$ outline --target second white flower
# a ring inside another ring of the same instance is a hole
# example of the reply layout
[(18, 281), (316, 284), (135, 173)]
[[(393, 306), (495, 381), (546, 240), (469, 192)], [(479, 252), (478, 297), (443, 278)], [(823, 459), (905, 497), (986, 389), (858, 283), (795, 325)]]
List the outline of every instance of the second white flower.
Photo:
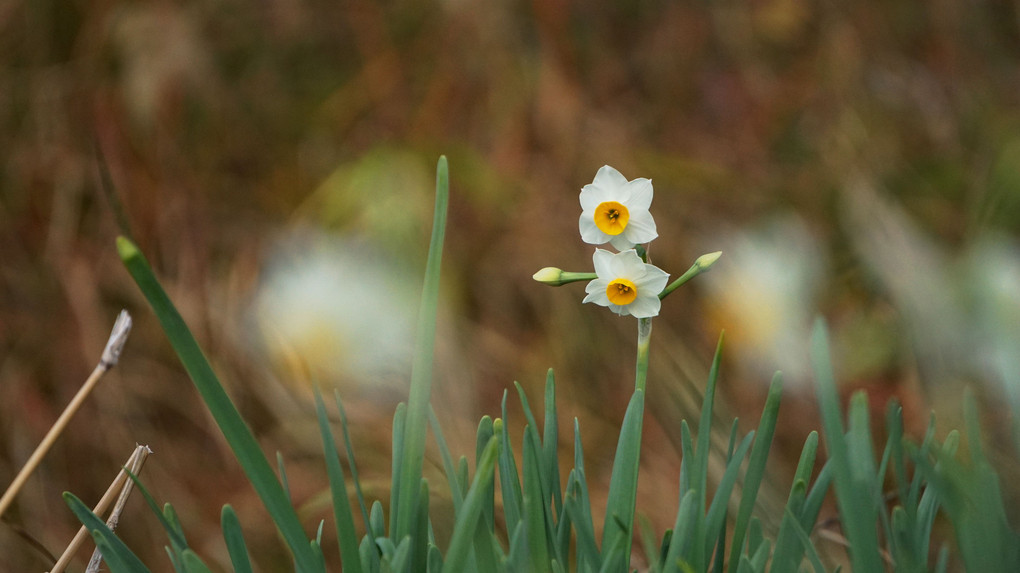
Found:
[(666, 286), (669, 275), (653, 265), (645, 263), (633, 248), (616, 254), (597, 248), (593, 256), (593, 261), (597, 278), (588, 283), (586, 290), (587, 295), (583, 301), (607, 307), (614, 312), (621, 315), (632, 315), (638, 318), (647, 318), (659, 315), (661, 302), (658, 296)]

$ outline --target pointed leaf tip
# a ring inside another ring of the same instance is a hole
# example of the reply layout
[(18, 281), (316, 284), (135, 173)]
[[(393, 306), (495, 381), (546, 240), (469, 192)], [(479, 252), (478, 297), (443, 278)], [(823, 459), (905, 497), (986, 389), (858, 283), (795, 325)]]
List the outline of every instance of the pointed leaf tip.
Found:
[(124, 236), (118, 236), (116, 240), (116, 244), (119, 256), (124, 261), (134, 257), (140, 255), (140, 251), (137, 247), (131, 240)]

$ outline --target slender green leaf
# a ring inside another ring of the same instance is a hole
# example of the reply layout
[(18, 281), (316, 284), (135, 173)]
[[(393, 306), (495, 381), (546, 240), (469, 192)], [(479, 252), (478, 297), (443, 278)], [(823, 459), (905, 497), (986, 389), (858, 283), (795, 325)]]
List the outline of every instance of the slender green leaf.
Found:
[(494, 420), (494, 432), (500, 437), (499, 462), (499, 477), (503, 502), (504, 517), (508, 533), (515, 531), (522, 519), (523, 507), (523, 495), (519, 476), (508, 430), (505, 425), (507, 421), (507, 391), (504, 392), (501, 404), (502, 418)]
[(212, 573), (209, 568), (193, 550), (188, 549), (182, 552), (182, 560), (185, 570), (189, 573)]
[(679, 506), (671, 540), (663, 566), (663, 573), (679, 573), (682, 569), (682, 558), (689, 550), (692, 545), (692, 534), (696, 531), (701, 512), (697, 504), (700, 496), (694, 489), (688, 489), (682, 496)]
[[(716, 490), (705, 520), (705, 526), (701, 537), (704, 548), (704, 556), (712, 555), (712, 548), (725, 526), (726, 515), (732, 490), (735, 485), (743, 460), (751, 446), (754, 435), (753, 430), (742, 440), (735, 454), (729, 462)], [(720, 546), (718, 551), (724, 555), (724, 547)]]
[(379, 573), (381, 568), (379, 552), (372, 536), (367, 535), (363, 537), (359, 547), (360, 562), (363, 571), (367, 573)]
[[(800, 526), (797, 519), (792, 519), (789, 521), (792, 530), (801, 541), (803, 549), (807, 555), (815, 573), (825, 573), (825, 569), (818, 554), (805, 529)], [(877, 569), (876, 571), (884, 571), (884, 569)]]
[[(693, 463), (690, 469), (691, 488), (698, 492), (698, 507), (705, 508), (707, 498), (707, 481), (711, 431), (713, 417), (714, 399), (720, 366), (723, 343), (723, 337), (721, 334), (710, 370), (698, 425), (697, 446), (694, 452)], [(705, 538), (704, 521), (699, 518), (695, 535), (699, 542), (693, 543), (693, 552), (688, 560), (696, 570), (705, 570), (706, 556), (703, 552), (705, 544), (700, 541)]]
[[(443, 566), (443, 559), (440, 550), (434, 545), (430, 545), (428, 552), (428, 560), (427, 571), (430, 573), (441, 573)], [(495, 572), (495, 569), (490, 570)]]
[(545, 389), (545, 415), (542, 444), (543, 448), (543, 475), (551, 490), (556, 516), (562, 512), (562, 497), (560, 489), (560, 481), (558, 451), (558, 422), (556, 408), (555, 380), (553, 369), (548, 369)]
[(782, 390), (782, 376), (778, 371), (774, 376), (769, 389), (744, 480), (740, 505), (734, 529), (730, 555), (729, 557), (731, 570), (738, 565), (747, 527), (756, 501), (759, 488), (765, 473), (766, 465), (778, 417)]
[(389, 538), (397, 538), (395, 517), (400, 500), (400, 481), (403, 474), (402, 469), (404, 445), (404, 432), (407, 410), (407, 404), (402, 402), (398, 404), (394, 416), (392, 434), (392, 447), (390, 505)]
[[(812, 337), (812, 360), (817, 381), (817, 389), (826, 441), (833, 469), (837, 500), (845, 533), (850, 545), (849, 551), (854, 571), (882, 571), (883, 567), (878, 545), (874, 499), (871, 481), (874, 475), (874, 458), (864, 459), (870, 450), (870, 446), (864, 447), (862, 439), (844, 437), (840, 406), (830, 358), (828, 338), (823, 319), (817, 319)], [(864, 464), (863, 470), (855, 464)], [(860, 476), (869, 475), (866, 481)]]
[(548, 570), (550, 560), (549, 547), (549, 540), (547, 536), (547, 518), (545, 508), (546, 504), (542, 487), (539, 446), (531, 434), (534, 431), (530, 424), (525, 429), (525, 435), (523, 444), (524, 518), (530, 563), (530, 570), (537, 573)]
[(117, 537), (113, 533), (102, 519), (96, 516), (79, 498), (66, 491), (63, 495), (65, 501), (78, 519), (90, 532), (101, 551), (104, 559), (114, 573), (145, 573), (149, 571), (138, 557)]
[(428, 480), (423, 478), (420, 483), (419, 493), (416, 497), (418, 504), (415, 513), (415, 524), (411, 534), (411, 551), (408, 564), (411, 569), (406, 569), (417, 573), (424, 573), (427, 565), (428, 545), (430, 541), (434, 544), (434, 539), (431, 534), (429, 519), (429, 501), (430, 503)]
[(323, 445), (324, 457), (328, 476), (340, 556), (345, 570), (354, 573), (361, 573), (358, 541), (345, 482), (344, 472), (340, 462), (335, 441), (319, 389), (316, 386), (314, 396), (319, 428)]
[(236, 513), (230, 505), (224, 505), (221, 514), (221, 525), (225, 542), (231, 562), (232, 568), (235, 573), (252, 573), (252, 569), (249, 555), (239, 520)]
[(584, 563), (591, 565), (593, 569), (601, 568), (601, 557), (596, 543), (593, 523), (591, 517), (587, 491), (587, 487), (583, 480), (583, 469), (574, 468), (568, 476), (568, 492), (564, 502), (564, 510), (568, 518), (575, 526), (577, 549), (577, 558), (579, 566)]
[(362, 515), (364, 526), (368, 529), (370, 519), (365, 498), (361, 487), (354, 450), (351, 441), (347, 418), (340, 395), (338, 390), (334, 390), (334, 399), (336, 403), (340, 417), (343, 436), (349, 466), (359, 505)]
[(443, 566), (443, 571), (449, 573), (459, 573), (465, 570), (471, 548), (473, 544), (474, 530), (476, 530), (485, 500), (483, 498), (488, 488), (489, 482), (493, 481), (496, 461), (499, 453), (499, 438), (494, 436), (487, 445), (475, 472), (472, 484), (466, 495), (461, 515), (455, 523), (450, 545), (446, 554)]
[(390, 517), (396, 524), (397, 539), (410, 535), (415, 528), (415, 511), (418, 503), (416, 498), (421, 482), (432, 379), (437, 309), (438, 305), (440, 272), (449, 197), (449, 181), (447, 159), (441, 156), (437, 164), (436, 184), (436, 198), (432, 231), (419, 312), (406, 422), (405, 422), (397, 505), (390, 509), (396, 513)]
[[(476, 433), (475, 467), (477, 468), (481, 461), (485, 447), (495, 434), (492, 419), (488, 415), (481, 417)], [(495, 509), (494, 505), (495, 497), (495, 480), (493, 480), (489, 490), (483, 496), (484, 501), (482, 514), (482, 518), (490, 533), (495, 530)]]
[(432, 428), (432, 433), (438, 445), (453, 503), (455, 518), (459, 514), (463, 500), (463, 493), (461, 482), (457, 476), (457, 470), (454, 464), (446, 441), (438, 419), (434, 411), (430, 407), (430, 424)]
[(616, 539), (621, 538), (623, 563), (629, 562), (636, 497), (644, 407), (644, 390), (636, 389), (631, 399), (624, 417), (612, 469), (602, 541), (603, 559), (603, 570), (607, 565), (609, 558), (607, 552), (610, 547), (617, 543)]
[(305, 572), (320, 571), (319, 565), (307, 544), (307, 538), (295, 511), (289, 502), (266, 457), (219, 381), (186, 324), (157, 280), (145, 258), (134, 244), (124, 237), (119, 237), (117, 244), (122, 261), (156, 313), (166, 334), (206, 405), (234, 453), (236, 458), (275, 522), (295, 558), (298, 570)]

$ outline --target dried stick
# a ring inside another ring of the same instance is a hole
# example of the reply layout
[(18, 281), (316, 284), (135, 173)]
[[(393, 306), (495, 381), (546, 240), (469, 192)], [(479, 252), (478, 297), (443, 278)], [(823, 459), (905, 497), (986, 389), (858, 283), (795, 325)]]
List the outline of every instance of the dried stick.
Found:
[[(115, 478), (106, 492), (93, 509), (93, 513), (98, 515), (105, 511), (113, 501), (120, 491), (120, 497), (126, 498), (124, 491), (130, 491), (131, 482), (125, 485), (128, 478), (125, 468), (137, 477), (147, 455), (153, 452), (146, 446), (138, 445)], [(82, 544), (88, 534), (87, 528), (82, 526), (52, 568), (48, 573), (62, 573), (71, 560), (74, 554)]]
[(0, 517), (7, 510), (22, 487), (77, 411), (105, 373), (116, 365), (131, 328), (132, 320), (126, 310), (122, 310), (117, 318), (99, 363), (54, 424), (0, 499)]
[[(126, 480), (115, 505), (106, 523), (111, 531), (116, 528), (121, 514), (134, 485), (134, 480)], [(146, 446), (136, 446), (135, 452), (138, 454), (135, 465), (130, 468), (132, 474), (137, 476), (146, 457), (152, 451)], [(100, 567), (102, 562), (102, 554), (98, 546), (94, 551), (86, 568), (85, 573), (98, 573)]]

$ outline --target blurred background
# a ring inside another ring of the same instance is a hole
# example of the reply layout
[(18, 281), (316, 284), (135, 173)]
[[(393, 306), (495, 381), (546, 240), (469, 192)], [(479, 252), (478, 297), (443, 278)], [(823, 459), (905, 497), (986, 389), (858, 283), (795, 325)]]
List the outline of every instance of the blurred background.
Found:
[[(602, 510), (618, 428), (632, 385), (636, 321), (581, 303), (583, 285), (546, 288), (529, 278), (541, 266), (590, 271), (592, 248), (577, 235), (578, 193), (604, 163), (653, 182), (659, 238), (649, 248), (653, 262), (677, 277), (703, 252), (725, 251), (715, 268), (668, 298), (654, 328), (639, 507), (660, 536), (676, 512), (680, 418), (696, 419), (707, 368), (721, 331), (726, 331), (718, 439), (737, 415), (744, 431), (755, 427), (772, 372), (783, 370), (787, 386), (760, 517), (777, 521), (804, 438), (818, 425), (806, 346), (812, 319), (827, 317), (844, 394), (867, 389), (880, 437), (885, 403), (894, 396), (904, 405), (909, 434), (919, 437), (934, 409), (941, 435), (959, 424), (961, 388), (970, 384), (985, 404), (987, 438), (1000, 452), (1005, 484), (1018, 482), (1009, 414), (1020, 396), (1020, 7), (1009, 1), (842, 2), (781, 0), (685, 2), (410, 2), (289, 0), (192, 2), (1, 0), (0, 10), (0, 483), (8, 483), (95, 365), (118, 310), (128, 308), (136, 324), (118, 367), (104, 380), (0, 523), (0, 569), (45, 571), (78, 529), (60, 496), (65, 489), (94, 504), (138, 442), (154, 449), (141, 476), (158, 501), (174, 503), (192, 544), (212, 563), (225, 563), (218, 513), (225, 502), (236, 507), (262, 571), (287, 570), (289, 558), (143, 299), (116, 257), (114, 238), (129, 233), (148, 257), (269, 455), (282, 452), (294, 500), (309, 528), (332, 515), (309, 390), (312, 378), (343, 395), (367, 496), (387, 500), (391, 412), (406, 392), (417, 300), (430, 230), (436, 159), (449, 156), (452, 188), (433, 399), (454, 453), (472, 453), (478, 417), (498, 414), (503, 391), (519, 380), (537, 406), (548, 367), (556, 369), (563, 429), (579, 417), (596, 513)], [(120, 534), (156, 570), (170, 570), (159, 525), (138, 497), (121, 519)], [(523, 416), (510, 395), (509, 425), (519, 440)], [(842, 550), (836, 537), (820, 543), (838, 563)], [(434, 456), (425, 472), (443, 484)]]

